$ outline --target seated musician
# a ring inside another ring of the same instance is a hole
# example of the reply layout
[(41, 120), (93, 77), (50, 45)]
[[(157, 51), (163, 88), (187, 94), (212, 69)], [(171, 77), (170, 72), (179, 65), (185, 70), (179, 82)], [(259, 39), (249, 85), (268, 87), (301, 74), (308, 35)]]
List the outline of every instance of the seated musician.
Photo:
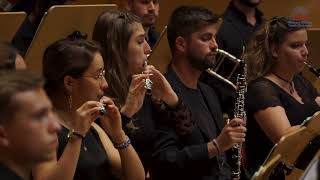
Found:
[[(122, 129), (120, 113), (118, 109), (109, 97), (104, 96), (104, 92), (108, 87), (108, 83), (104, 77), (105, 73), (104, 65), (99, 46), (92, 42), (84, 40), (76, 35), (74, 37), (60, 40), (52, 44), (45, 50), (43, 61), (43, 73), (46, 80), (45, 88), (54, 106), (56, 112), (61, 117), (59, 122), (62, 126), (62, 130), (58, 133), (59, 145), (54, 157), (50, 161), (43, 163), (35, 168), (33, 172), (35, 179), (68, 179), (85, 180), (120, 179), (140, 180), (144, 178), (144, 170), (142, 164), (129, 139)], [(98, 118), (100, 122), (100, 126), (95, 123)]]
[(307, 45), (308, 39), (306, 27), (296, 26), (292, 25), (293, 20), (286, 17), (276, 17), (265, 23), (262, 27), (256, 34), (250, 43), (244, 58), (247, 62), (247, 74), (249, 82), (246, 99), (247, 116), (248, 114), (247, 125), (248, 130), (246, 142), (247, 170), (251, 176), (264, 161), (272, 147), (277, 143), (284, 134), (297, 127), (309, 116), (320, 110), (320, 97), (314, 86), (299, 74), (303, 69), (308, 56), (308, 50)]
[(1, 115), (0, 124), (0, 180), (31, 180), (31, 170), (38, 164), (52, 159), (55, 155), (55, 151), (58, 145), (57, 133), (60, 129), (57, 116), (54, 115), (52, 105), (43, 88), (44, 82), (42, 78), (34, 73), (19, 70), (21, 71), (1, 72), (0, 79), (0, 117)]
[[(152, 156), (154, 137), (154, 132), (157, 123), (164, 122), (182, 124), (190, 119), (190, 114), (171, 87), (166, 79), (154, 66), (145, 64), (148, 55), (151, 51), (149, 46), (145, 38), (146, 35), (139, 17), (129, 12), (112, 11), (103, 13), (98, 19), (93, 32), (93, 39), (100, 43), (103, 50), (102, 54), (104, 59), (105, 65), (108, 70), (105, 75), (106, 79), (109, 83), (109, 87), (106, 92), (108, 96), (113, 97), (116, 103), (120, 107), (123, 123), (123, 128), (132, 141), (132, 144), (137, 152), (144, 166), (146, 174), (150, 168), (152, 161)], [(151, 89), (147, 89), (146, 79), (150, 79), (153, 83)]]
[(158, 39), (160, 34), (156, 31), (155, 24), (157, 19), (159, 15), (160, 4), (159, 0), (128, 0), (128, 6), (131, 12), (135, 14), (140, 17), (141, 21), (142, 24), (146, 34), (146, 39), (150, 47), (153, 48), (156, 43)]
[(238, 118), (232, 119), (228, 125), (223, 121), (222, 114), (218, 99), (213, 89), (203, 83), (198, 81), (201, 73), (212, 65), (215, 61), (216, 50), (218, 46), (215, 39), (220, 20), (209, 10), (201, 7), (193, 6), (182, 6), (174, 10), (169, 21), (167, 35), (172, 54), (172, 63), (165, 75), (172, 87), (179, 97), (191, 111), (193, 123), (188, 125), (188, 131), (178, 131), (173, 127), (162, 125), (157, 132), (155, 147), (155, 152), (153, 153), (154, 167), (153, 172), (153, 179), (176, 179), (193, 180), (216, 179), (231, 179), (231, 170), (226, 160), (225, 151), (229, 149), (236, 143), (244, 142), (246, 127), (236, 125), (243, 124), (243, 120)]

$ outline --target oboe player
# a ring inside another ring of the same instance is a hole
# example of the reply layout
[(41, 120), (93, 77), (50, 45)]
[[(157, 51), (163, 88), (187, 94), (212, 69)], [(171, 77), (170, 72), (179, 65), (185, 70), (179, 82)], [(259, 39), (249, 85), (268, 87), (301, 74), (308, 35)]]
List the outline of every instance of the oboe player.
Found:
[(220, 19), (205, 8), (192, 6), (182, 6), (174, 10), (169, 21), (167, 35), (172, 54), (172, 63), (165, 75), (172, 87), (181, 99), (192, 112), (192, 116), (193, 124), (189, 124), (190, 131), (177, 131), (172, 127), (162, 126), (157, 134), (156, 145), (154, 155), (155, 166), (153, 171), (154, 179), (177, 179), (192, 180), (215, 179), (231, 179), (230, 174), (230, 167), (226, 161), (225, 151), (230, 148), (236, 143), (240, 143), (244, 142), (246, 128), (236, 124), (243, 124), (242, 119), (233, 119), (227, 126), (223, 120), (222, 114), (218, 99), (213, 89), (197, 80), (203, 71), (212, 66), (215, 60), (216, 50), (218, 46), (215, 40), (215, 36), (218, 30)]
[(307, 43), (308, 39), (306, 27), (304, 26), (305, 22), (296, 21), (286, 17), (275, 17), (264, 24), (261, 29), (257, 31), (256, 35), (250, 43), (244, 58), (247, 62), (248, 72), (248, 88), (246, 100), (246, 104), (248, 115), (247, 123), (248, 133), (246, 145), (248, 172), (252, 175), (264, 161), (274, 144), (278, 142), (283, 135), (303, 122), (309, 116), (320, 110), (319, 103), (319, 95), (315, 88), (305, 79), (298, 74), (303, 70), (308, 54)]

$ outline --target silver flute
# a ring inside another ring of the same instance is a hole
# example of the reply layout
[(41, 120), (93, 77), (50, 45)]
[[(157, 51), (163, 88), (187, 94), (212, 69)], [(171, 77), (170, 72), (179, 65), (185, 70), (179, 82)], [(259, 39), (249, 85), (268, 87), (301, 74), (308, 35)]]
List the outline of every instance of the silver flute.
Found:
[[(145, 81), (144, 88), (148, 91), (145, 93), (150, 94), (151, 94), (152, 90), (152, 88), (153, 82), (148, 78), (146, 78)], [(148, 64), (147, 65), (147, 60), (145, 60), (144, 62), (144, 66), (145, 68)]]

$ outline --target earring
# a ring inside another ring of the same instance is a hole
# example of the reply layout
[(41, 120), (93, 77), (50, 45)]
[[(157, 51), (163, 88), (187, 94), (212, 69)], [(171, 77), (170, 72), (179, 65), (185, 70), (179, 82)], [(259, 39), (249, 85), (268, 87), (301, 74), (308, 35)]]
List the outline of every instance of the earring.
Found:
[(69, 110), (71, 113), (72, 107), (72, 96), (70, 95), (68, 95), (68, 102)]

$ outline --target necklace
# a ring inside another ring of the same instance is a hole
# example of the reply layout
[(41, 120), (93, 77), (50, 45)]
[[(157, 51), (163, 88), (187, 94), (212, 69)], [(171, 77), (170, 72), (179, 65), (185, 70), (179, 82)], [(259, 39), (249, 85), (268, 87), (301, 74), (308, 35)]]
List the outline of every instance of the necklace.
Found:
[(285, 83), (289, 84), (289, 93), (292, 94), (294, 93), (294, 87), (292, 79), (291, 81), (287, 80), (275, 73), (273, 73), (277, 78), (285, 82)]

